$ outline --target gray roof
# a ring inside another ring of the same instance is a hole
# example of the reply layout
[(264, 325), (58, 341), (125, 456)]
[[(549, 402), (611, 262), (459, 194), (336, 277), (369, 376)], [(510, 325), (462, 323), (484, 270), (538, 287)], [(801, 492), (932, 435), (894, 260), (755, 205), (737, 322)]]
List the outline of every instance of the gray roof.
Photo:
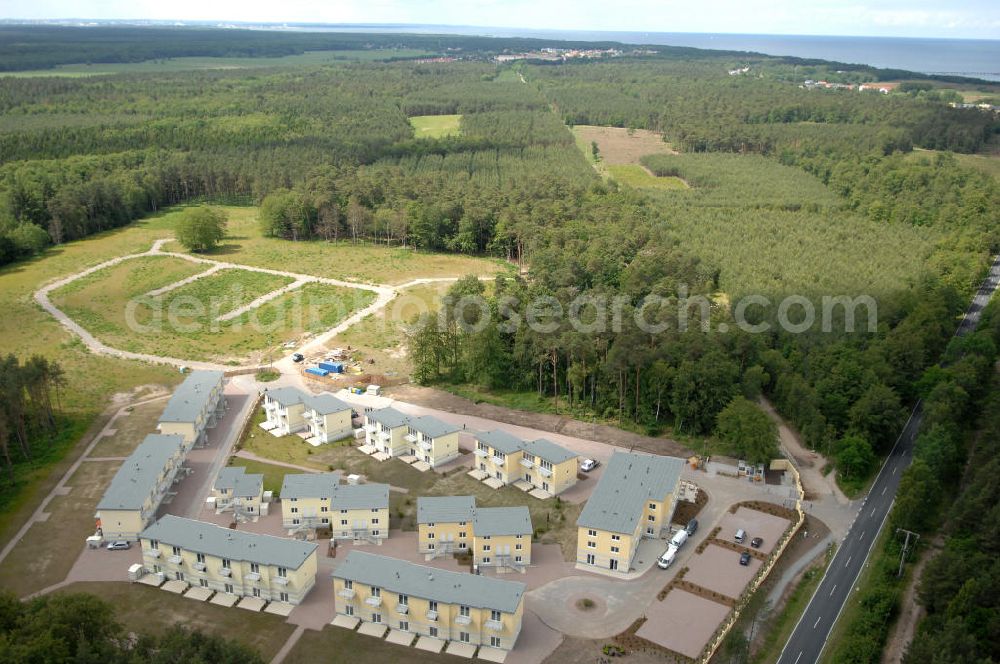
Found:
[(432, 416), (421, 416), (423, 417), (409, 418), (409, 426), (416, 430), (433, 439), (442, 436), (459, 431), (460, 427), (442, 421)]
[(452, 523), (462, 521), (471, 521), (475, 507), (475, 498), (471, 496), (446, 496), (442, 497), (417, 497), (417, 524), (434, 523)]
[(356, 485), (338, 485), (331, 501), (331, 509), (347, 509), (388, 508), (389, 502), (389, 484), (371, 483)]
[(246, 474), (245, 467), (240, 466), (222, 467), (217, 477), (214, 488), (218, 490), (228, 489), (233, 491), (233, 496), (242, 497), (258, 496), (262, 493), (264, 476), (260, 474)]
[(577, 454), (547, 439), (542, 438), (532, 441), (526, 442), (524, 446), (525, 451), (549, 462), (555, 464), (561, 463), (577, 457)]
[(509, 454), (514, 453), (522, 449), (524, 442), (523, 440), (503, 430), (493, 430), (480, 433), (476, 435), (476, 439), (505, 454)]
[(298, 569), (315, 551), (318, 545), (297, 540), (233, 530), (208, 523), (166, 514), (142, 532), (140, 538), (155, 539), (164, 544), (178, 547), (187, 550), (228, 559)]
[(285, 407), (302, 403), (304, 404), (309, 397), (309, 395), (295, 387), (288, 386), (266, 390), (265, 396)]
[(679, 482), (681, 471), (685, 464), (684, 460), (675, 457), (659, 456), (616, 451), (608, 462), (598, 483), (577, 520), (577, 526), (599, 529), (618, 533), (631, 534), (641, 518), (646, 501), (650, 499), (660, 501), (673, 492)]
[(339, 472), (324, 473), (286, 474), (284, 477), (280, 495), (282, 499), (291, 498), (331, 498), (339, 485), (341, 477)]
[(333, 578), (348, 579), (361, 583), (377, 586), (394, 593), (402, 593), (412, 597), (511, 613), (515, 612), (522, 601), (526, 586), (521, 582), (501, 580), (484, 576), (443, 570), (380, 555), (355, 550), (351, 550), (332, 574)]
[(140, 510), (145, 501), (152, 493), (158, 478), (170, 458), (179, 454), (183, 446), (183, 437), (178, 435), (149, 434), (121, 465), (115, 475), (97, 506), (97, 510)]
[(353, 410), (350, 405), (329, 394), (322, 394), (314, 396), (308, 396), (305, 401), (306, 405), (311, 409), (322, 415), (335, 413)]
[(366, 413), (366, 418), (371, 421), (377, 422), (391, 428), (396, 428), (407, 424), (410, 418), (406, 415), (390, 407), (372, 410)]
[(196, 371), (189, 374), (177, 388), (169, 400), (160, 419), (161, 422), (194, 422), (205, 409), (212, 390), (223, 381), (224, 375), (222, 371)]
[(488, 536), (517, 535), (529, 535), (533, 532), (529, 509), (525, 506), (508, 507), (480, 508), (475, 510), (473, 520), (473, 530), (475, 537)]

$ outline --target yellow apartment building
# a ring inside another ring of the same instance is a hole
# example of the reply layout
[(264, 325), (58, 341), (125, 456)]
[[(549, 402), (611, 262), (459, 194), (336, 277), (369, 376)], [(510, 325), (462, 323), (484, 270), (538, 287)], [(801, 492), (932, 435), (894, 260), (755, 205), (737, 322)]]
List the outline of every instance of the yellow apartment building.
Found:
[(329, 394), (321, 394), (314, 396), (308, 395), (305, 401), (305, 419), (311, 431), (312, 436), (305, 441), (315, 445), (332, 442), (349, 436), (353, 433), (352, 414), (352, 407), (348, 404)]
[(459, 456), (459, 428), (431, 416), (407, 418), (407, 431), (404, 438), (408, 445), (407, 453), (435, 468), (455, 459)]
[(344, 438), (352, 434), (352, 407), (344, 402), (329, 394), (312, 395), (294, 387), (282, 387), (268, 390), (264, 393), (262, 406), (265, 414), (265, 421), (259, 426), (276, 436), (283, 436), (308, 430), (311, 435), (304, 440), (315, 446)]
[(406, 439), (409, 431), (408, 424), (409, 417), (391, 407), (386, 407), (365, 412), (365, 446), (372, 450), (372, 455), (381, 455), (385, 458), (403, 456), (409, 452), (410, 444)]
[(184, 438), (186, 451), (195, 446), (202, 447), (207, 441), (207, 430), (213, 428), (225, 413), (227, 404), (224, 394), (224, 374), (220, 371), (196, 371), (189, 374), (171, 396), (158, 424), (159, 433), (167, 435), (180, 435)]
[(348, 539), (378, 543), (389, 536), (389, 484), (373, 483), (353, 485), (340, 483), (340, 473), (320, 474), (289, 474), (284, 477), (281, 493), (283, 526), (291, 531), (314, 530), (318, 528), (330, 528), (333, 539)]
[(626, 575), (630, 570), (642, 538), (658, 538), (663, 529), (669, 527), (679, 494), (680, 476), (686, 461), (678, 458), (616, 451), (606, 466), (598, 483), (577, 520), (578, 531), (577, 566), (585, 569), (589, 568), (613, 574)]
[(245, 468), (241, 466), (230, 466), (221, 469), (213, 486), (212, 495), (215, 499), (216, 512), (231, 511), (238, 517), (250, 518), (261, 515), (264, 491), (263, 486), (264, 475), (260, 474), (247, 474)]
[(340, 615), (351, 616), (369, 623), (384, 624), (390, 628), (426, 637), (507, 651), (513, 649), (521, 629), (525, 587), (522, 583), (438, 569), (393, 558), (352, 550), (333, 573), (336, 612)]
[(265, 391), (263, 397), (263, 407), (266, 418), (261, 427), (276, 436), (284, 436), (299, 432), (309, 426), (306, 417), (305, 393), (295, 387), (282, 387)]
[(95, 516), (97, 528), (106, 540), (118, 540), (137, 541), (140, 533), (155, 517), (157, 510), (173, 484), (184, 460), (185, 452), (184, 439), (178, 435), (149, 434), (119, 468), (98, 504)]
[(531, 563), (531, 549), (533, 530), (528, 508), (524, 506), (483, 508), (477, 507), (473, 496), (446, 496), (442, 497), (418, 497), (417, 504), (418, 550), (430, 559), (457, 552), (471, 551), (475, 565), (521, 571)]
[(180, 580), (194, 586), (242, 597), (252, 597), (295, 605), (301, 603), (315, 584), (317, 569), (317, 544), (230, 529), (203, 522), (166, 514), (140, 534), (144, 570), (170, 580)]
[(476, 434), (476, 468), (485, 474), (484, 480), (492, 479), (505, 485), (523, 482), (552, 495), (558, 495), (577, 483), (578, 455), (567, 449), (547, 439), (525, 441), (503, 430), (493, 430)]

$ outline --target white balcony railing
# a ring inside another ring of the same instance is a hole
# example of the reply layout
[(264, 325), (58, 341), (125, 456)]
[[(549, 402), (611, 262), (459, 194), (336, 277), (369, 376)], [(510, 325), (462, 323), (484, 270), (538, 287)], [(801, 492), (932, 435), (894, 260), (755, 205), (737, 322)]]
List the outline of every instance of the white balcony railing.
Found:
[(218, 571), (219, 575), (225, 577), (231, 577), (232, 573), (231, 569), (227, 567), (221, 567)]
[(520, 461), (520, 465), (526, 468), (530, 468), (534, 467), (534, 463), (531, 461), (525, 458), (521, 458)]
[(553, 472), (549, 469), (539, 466), (538, 469), (539, 474), (543, 476), (548, 478), (552, 476)]
[(485, 627), (490, 630), (495, 632), (499, 632), (503, 630), (503, 623), (498, 620), (489, 619), (485, 623)]
[(277, 584), (284, 586), (288, 585), (289, 581), (287, 577), (277, 576), (272, 579)]
[(338, 596), (342, 598), (350, 600), (354, 598), (356, 593), (354, 589), (348, 588), (343, 588), (338, 592)]
[(377, 425), (370, 424), (366, 424), (364, 427), (365, 430), (370, 433), (375, 433), (378, 429)]
[(407, 442), (413, 443), (417, 441), (418, 437), (414, 434), (406, 434), (404, 437)]
[(455, 618), (454, 622), (459, 625), (467, 625), (471, 624), (471, 617), (464, 615), (460, 615)]
[(205, 563), (201, 562), (196, 562), (192, 564), (193, 569), (194, 569), (200, 572), (204, 572), (206, 568), (206, 567)]
[(483, 450), (478, 448), (474, 450), (474, 453), (477, 457), (484, 458), (490, 455), (489, 454), (486, 450)]
[(396, 610), (398, 614), (404, 615), (408, 614), (408, 605), (404, 604), (397, 604), (396, 606)]
[(499, 465), (500, 466), (504, 465), (506, 461), (504, 457), (500, 457), (494, 456), (492, 460), (495, 465)]
[(181, 564), (183, 562), (183, 558), (179, 555), (172, 555), (169, 559), (168, 557), (168, 562), (172, 564), (177, 565)]
[(245, 575), (245, 578), (249, 581), (256, 582), (260, 580), (261, 576), (258, 572), (252, 572)]
[(160, 550), (156, 549), (151, 549), (146, 551), (146, 554), (150, 557), (155, 559), (159, 558), (161, 554)]
[(432, 451), (433, 447), (432, 443), (425, 441), (421, 441), (419, 444), (420, 449), (427, 451)]
[(378, 433), (379, 440), (380, 439), (384, 441), (387, 441), (391, 439), (391, 432), (386, 431), (382, 431)]
[(382, 600), (381, 596), (370, 596), (365, 599), (365, 603), (369, 605), (374, 607), (378, 607), (382, 605)]
[(438, 619), (438, 612), (433, 610), (428, 610), (425, 615), (428, 621), (436, 622)]

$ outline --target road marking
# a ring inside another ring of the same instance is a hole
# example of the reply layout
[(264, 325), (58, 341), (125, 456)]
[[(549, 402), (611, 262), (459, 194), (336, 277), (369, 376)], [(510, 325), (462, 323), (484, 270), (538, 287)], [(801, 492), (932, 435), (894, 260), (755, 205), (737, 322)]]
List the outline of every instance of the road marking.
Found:
[(852, 555), (851, 558), (850, 556), (845, 564), (845, 567), (849, 566), (852, 559)]
[(872, 518), (873, 517), (875, 516), (876, 510), (878, 508), (873, 508), (873, 509), (871, 513)]
[(887, 489), (887, 485), (886, 487), (884, 487), (882, 492), (881, 495), (885, 495)]
[(832, 596), (836, 589), (837, 585), (838, 584), (834, 584), (834, 585), (830, 592), (830, 596)]
[(818, 625), (821, 619), (821, 615), (820, 618), (819, 616), (814, 624), (813, 629), (815, 629)]
[(866, 532), (867, 531), (863, 531), (859, 537), (859, 540), (861, 540), (863, 539)]
[(898, 469), (898, 466), (894, 466), (892, 473), (894, 476), (897, 471)]
[(798, 663), (802, 656), (803, 652), (804, 651), (800, 651), (793, 664), (798, 664)]

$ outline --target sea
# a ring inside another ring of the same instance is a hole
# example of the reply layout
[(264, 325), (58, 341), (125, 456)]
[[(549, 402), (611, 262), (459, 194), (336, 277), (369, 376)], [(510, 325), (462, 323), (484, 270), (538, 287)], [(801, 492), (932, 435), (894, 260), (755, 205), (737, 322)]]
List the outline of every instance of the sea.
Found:
[(818, 36), (606, 31), (542, 30), (466, 26), (387, 24), (353, 25), (309, 25), (285, 26), (290, 29), (316, 31), (375, 32), (406, 32), (479, 35), (501, 37), (527, 37), (556, 40), (615, 41), (630, 44), (683, 46), (705, 49), (762, 53), (770, 55), (820, 59), (852, 64), (863, 64), (881, 68), (900, 69), (928, 74), (964, 76), (1000, 82), (1000, 40), (840, 36)]

